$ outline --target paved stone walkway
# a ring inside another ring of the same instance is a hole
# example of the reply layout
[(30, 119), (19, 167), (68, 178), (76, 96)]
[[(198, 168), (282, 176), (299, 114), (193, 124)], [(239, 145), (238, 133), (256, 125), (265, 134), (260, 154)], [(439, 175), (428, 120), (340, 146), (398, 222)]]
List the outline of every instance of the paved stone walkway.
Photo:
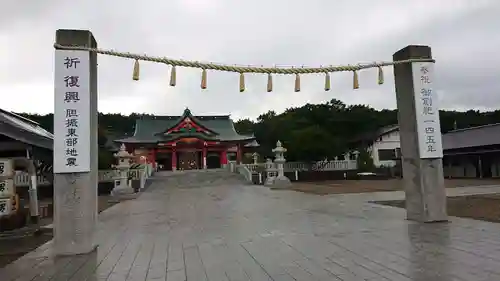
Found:
[(164, 180), (156, 180), (138, 199), (120, 203), (101, 213), (96, 239), (100, 246), (94, 254), (53, 259), (50, 242), (0, 271), (0, 281), (19, 280), (154, 280), (223, 281), (246, 280), (260, 281), (271, 280), (371, 280), (420, 280), (424, 281), (473, 280), (500, 280), (500, 225), (492, 223), (456, 218), (449, 223), (423, 225), (405, 221), (402, 209), (366, 203), (366, 196), (317, 196), (288, 191), (273, 191), (261, 186), (236, 184), (185, 188), (166, 186)]

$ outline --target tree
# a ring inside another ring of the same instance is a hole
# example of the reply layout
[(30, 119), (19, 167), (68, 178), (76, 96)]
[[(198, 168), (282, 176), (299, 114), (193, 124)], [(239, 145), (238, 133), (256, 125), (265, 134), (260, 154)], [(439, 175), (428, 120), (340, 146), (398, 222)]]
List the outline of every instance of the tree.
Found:
[[(338, 155), (355, 148), (354, 140), (362, 136), (374, 135), (382, 127), (398, 123), (397, 110), (376, 110), (366, 105), (347, 105), (336, 98), (321, 104), (306, 104), (300, 107), (292, 107), (279, 114), (272, 110), (262, 114), (254, 121), (247, 119), (243, 119), (235, 122), (235, 129), (241, 134), (254, 134), (260, 145), (257, 152), (263, 157), (273, 157), (271, 151), (276, 145), (276, 141), (280, 140), (288, 150), (286, 156), (289, 161), (311, 161), (320, 160)], [(488, 112), (480, 112), (473, 109), (465, 112), (449, 111), (440, 111), (441, 129), (443, 133), (454, 129), (454, 123), (459, 128), (464, 128), (494, 123), (500, 123), (500, 110)], [(128, 115), (99, 113), (99, 126), (105, 133), (98, 138), (100, 146), (106, 142), (105, 136), (112, 130), (115, 136), (133, 135), (136, 118), (153, 115), (135, 113)], [(38, 122), (42, 127), (51, 132), (53, 131), (53, 114), (42, 115), (22, 113), (20, 115)], [(103, 167), (114, 160), (111, 155), (106, 153), (101, 148), (100, 161)]]
[(318, 161), (326, 159), (331, 159), (342, 152), (341, 150), (342, 146), (339, 140), (333, 136), (326, 130), (317, 125), (312, 125), (302, 129), (298, 129), (292, 132), (289, 141), (283, 145), (287, 148), (287, 158), (291, 161)]
[(115, 159), (112, 152), (107, 149), (106, 145), (108, 141), (105, 130), (103, 130), (100, 126), (98, 129), (98, 169), (110, 169), (112, 164), (114, 164), (115, 160)]
[(375, 170), (375, 166), (373, 160), (373, 159), (370, 154), (366, 149), (359, 149), (358, 152), (359, 152), (357, 162), (357, 166), (359, 171), (362, 172), (372, 172)]

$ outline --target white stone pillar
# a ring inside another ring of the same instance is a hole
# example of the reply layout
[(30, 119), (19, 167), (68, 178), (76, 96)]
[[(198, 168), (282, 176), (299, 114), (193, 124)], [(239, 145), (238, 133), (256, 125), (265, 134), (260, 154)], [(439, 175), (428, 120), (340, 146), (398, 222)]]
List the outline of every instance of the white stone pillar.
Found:
[[(97, 120), (98, 116), (97, 105), (97, 54), (86, 51), (69, 51), (56, 48), (55, 63), (55, 102), (54, 125), (54, 238), (53, 246), (55, 255), (74, 255), (92, 252), (96, 247), (94, 239), (97, 217), (98, 156)], [(56, 43), (65, 46), (76, 46), (97, 48), (97, 43), (90, 31), (82, 30), (56, 30)]]
[[(446, 194), (444, 182), (442, 158), (443, 154), (439, 115), (438, 99), (436, 91), (433, 87), (434, 73), (434, 62), (419, 62), (398, 64), (394, 65), (395, 84), (398, 113), (404, 186), (406, 199), (407, 219), (422, 222), (430, 222), (447, 221)], [(400, 50), (393, 55), (393, 61), (399, 61), (413, 59), (432, 59), (431, 50), (429, 46), (419, 46), (411, 45)]]

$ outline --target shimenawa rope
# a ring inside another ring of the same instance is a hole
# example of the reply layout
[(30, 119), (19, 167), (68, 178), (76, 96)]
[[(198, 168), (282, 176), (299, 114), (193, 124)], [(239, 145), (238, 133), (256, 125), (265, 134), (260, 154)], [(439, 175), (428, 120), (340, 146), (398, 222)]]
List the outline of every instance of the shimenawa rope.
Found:
[(311, 67), (272, 67), (242, 66), (230, 65), (173, 59), (165, 57), (157, 57), (110, 50), (77, 46), (70, 46), (54, 44), (55, 49), (68, 50), (87, 51), (105, 55), (131, 59), (135, 60), (133, 72), (133, 80), (139, 80), (139, 61), (146, 61), (166, 64), (172, 66), (170, 81), (170, 86), (176, 86), (176, 67), (185, 67), (202, 69), (201, 88), (206, 90), (207, 86), (207, 70), (213, 70), (239, 73), (240, 80), (239, 87), (240, 92), (245, 91), (245, 84), (244, 73), (259, 73), (268, 74), (267, 91), (269, 92), (273, 91), (272, 74), (276, 74), (295, 75), (295, 91), (300, 92), (300, 74), (312, 74), (321, 73), (325, 75), (325, 91), (329, 91), (331, 87), (330, 84), (330, 77), (329, 73), (338, 72), (344, 72), (348, 71), (353, 72), (353, 89), (359, 89), (358, 71), (365, 69), (378, 68), (378, 84), (384, 84), (383, 67), (388, 66), (418, 62), (436, 62), (432, 59), (412, 59), (388, 62), (376, 62), (372, 63), (341, 66)]

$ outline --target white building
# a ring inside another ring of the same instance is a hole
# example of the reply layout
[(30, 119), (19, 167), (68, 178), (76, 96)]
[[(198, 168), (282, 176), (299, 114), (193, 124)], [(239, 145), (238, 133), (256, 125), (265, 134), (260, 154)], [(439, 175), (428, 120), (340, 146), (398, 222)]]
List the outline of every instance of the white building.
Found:
[[(443, 147), (443, 173), (446, 178), (493, 178), (500, 177), (500, 145), (500, 123), (454, 130), (442, 135)], [(381, 128), (376, 134), (371, 136), (367, 143), (370, 154), (376, 167), (395, 167), (397, 159), (401, 156), (400, 149), (400, 138), (399, 129), (397, 125)]]
[(368, 151), (371, 155), (373, 162), (376, 167), (393, 167), (397, 164), (395, 160), (400, 154), (400, 141), (399, 128), (396, 124), (392, 126), (384, 127), (378, 132), (372, 143), (368, 148)]

